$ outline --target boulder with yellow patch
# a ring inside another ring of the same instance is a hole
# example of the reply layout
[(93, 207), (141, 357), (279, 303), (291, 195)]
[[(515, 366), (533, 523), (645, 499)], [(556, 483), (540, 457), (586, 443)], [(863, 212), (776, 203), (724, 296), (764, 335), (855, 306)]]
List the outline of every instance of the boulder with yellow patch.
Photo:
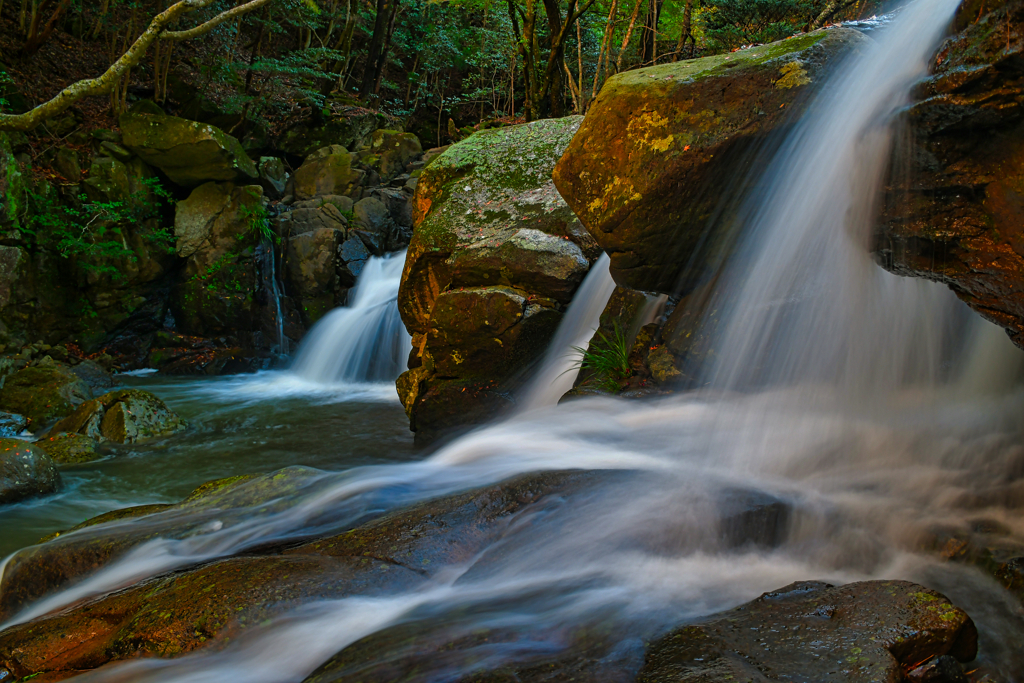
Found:
[(638, 290), (687, 293), (709, 276), (729, 240), (705, 239), (707, 230), (723, 232), (736, 221), (723, 208), (734, 205), (760, 146), (798, 116), (810, 93), (847, 50), (867, 39), (856, 30), (835, 27), (728, 54), (661, 65), (622, 73), (608, 80), (553, 173), (555, 185), (594, 238), (611, 257), (613, 275), (618, 283)]

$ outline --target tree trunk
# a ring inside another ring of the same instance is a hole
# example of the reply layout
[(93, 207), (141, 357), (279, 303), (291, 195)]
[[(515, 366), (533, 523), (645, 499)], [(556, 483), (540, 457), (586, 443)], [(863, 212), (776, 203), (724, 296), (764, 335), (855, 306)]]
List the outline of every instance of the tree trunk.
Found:
[(623, 60), (630, 41), (643, 0), (637, 0), (630, 17), (630, 21), (625, 34), (623, 40), (616, 62), (616, 71), (617, 73), (622, 71)]
[(376, 16), (360, 91), (360, 95), (364, 102), (368, 102), (379, 90), (385, 68), (392, 35), (397, 14), (399, 0), (376, 0)]
[(693, 0), (686, 0), (684, 7), (681, 33), (676, 48), (676, 52), (673, 61), (678, 61), (688, 40), (691, 44), (691, 48), (689, 57), (692, 59), (695, 45), (695, 41), (692, 35), (692, 10)]

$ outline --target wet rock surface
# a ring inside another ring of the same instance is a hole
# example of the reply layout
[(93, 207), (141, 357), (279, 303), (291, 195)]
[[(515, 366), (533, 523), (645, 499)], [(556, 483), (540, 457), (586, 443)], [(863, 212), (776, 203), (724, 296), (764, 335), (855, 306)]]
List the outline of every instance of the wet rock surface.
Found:
[(8, 438), (0, 438), (0, 505), (12, 503), (31, 497), (49, 494), (57, 491), (61, 483), (61, 479), (53, 460), (42, 450), (27, 442)]
[[(496, 485), (419, 504), (384, 516), (339, 535), (256, 556), (231, 558), (161, 577), (61, 614), (43, 617), (0, 633), (0, 665), (19, 677), (43, 673), (92, 669), (110, 661), (142, 656), (172, 656), (226, 642), (245, 629), (284, 612), (313, 595), (330, 598), (406, 590), (422, 585), (437, 571), (469, 559), (500, 538), (517, 518), (548, 499), (580, 490), (593, 478), (589, 473), (552, 473), (527, 475)], [(62, 537), (18, 555), (5, 572), (0, 619), (9, 616), (20, 605), (95, 567), (131, 545), (116, 526)], [(182, 505), (216, 510), (227, 502), (255, 504), (286, 492), (279, 486), (268, 486), (278, 475), (266, 478), (226, 483), (220, 490), (200, 491)], [(159, 533), (186, 534), (186, 529), (159, 528), (161, 517), (173, 524), (174, 515), (155, 516), (156, 527), (131, 525), (144, 531), (130, 540), (136, 544)]]
[(905, 581), (870, 581), (836, 587), (820, 582), (800, 582), (764, 595), (750, 603), (706, 621), (681, 628), (651, 644), (636, 681), (643, 683), (670, 681), (712, 682), (736, 680), (755, 681), (782, 680), (807, 681), (903, 681), (907, 672), (931, 660), (949, 655), (946, 666), (973, 660), (977, 651), (977, 632), (969, 616), (938, 593)]
[(0, 409), (24, 416), (28, 421), (28, 429), (36, 433), (55, 420), (71, 413), (79, 405), (91, 398), (92, 392), (87, 384), (66, 366), (55, 364), (26, 367), (6, 378), (0, 391)]
[[(612, 273), (618, 283), (639, 290), (675, 293), (699, 283), (717, 263), (720, 254), (699, 250), (707, 230), (727, 231), (729, 225), (709, 226), (723, 202), (731, 198), (750, 156), (770, 135), (785, 128), (799, 113), (808, 93), (846, 52), (865, 38), (853, 29), (831, 29), (809, 33), (780, 42), (722, 55), (638, 69), (608, 79), (554, 172), (555, 185), (599, 245), (610, 254)], [(713, 241), (713, 250), (727, 245)]]
[(926, 278), (947, 284), (966, 303), (987, 319), (1005, 328), (1018, 346), (1024, 346), (1024, 307), (1020, 295), (1024, 258), (1020, 227), (1024, 222), (1024, 207), (1020, 199), (1024, 182), (1024, 120), (1019, 109), (1024, 87), (1021, 70), (1024, 41), (1024, 2), (1003, 2), (990, 4), (966, 3), (956, 20), (959, 32), (948, 40), (935, 59), (934, 75), (918, 88), (916, 101), (904, 117), (911, 146), (899, 149), (893, 167), (898, 169), (886, 191), (884, 210), (875, 238), (875, 249), (880, 264), (898, 274)]
[(599, 253), (593, 241), (559, 195), (550, 179), (551, 170), (580, 124), (579, 116), (476, 133), (432, 159), (418, 180), (414, 202), (414, 229), (398, 300), (402, 318), (413, 337), (414, 352), (410, 371), (399, 380), (399, 391), (418, 440), (429, 440), (449, 429), (478, 422), (513, 404), (510, 391), (518, 385), (518, 373), (542, 354), (561, 317), (561, 313)]

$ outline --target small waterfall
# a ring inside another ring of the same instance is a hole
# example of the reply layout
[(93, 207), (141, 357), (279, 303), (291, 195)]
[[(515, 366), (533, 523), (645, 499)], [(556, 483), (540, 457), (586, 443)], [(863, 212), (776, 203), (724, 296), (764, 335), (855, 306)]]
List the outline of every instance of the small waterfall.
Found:
[(280, 356), (288, 355), (287, 340), (284, 334), (284, 321), (281, 303), (281, 294), (277, 276), (276, 261), (276, 254), (273, 243), (268, 239), (264, 239), (260, 245), (257, 253), (261, 270), (264, 288), (268, 297), (272, 300), (275, 307), (275, 318), (277, 337), (276, 353)]
[(397, 305), (397, 299), (405, 257), (403, 251), (383, 257), (371, 257), (367, 262), (355, 286), (349, 293), (349, 305), (333, 310), (316, 323), (301, 344), (291, 371), (305, 380), (323, 384), (368, 383), (392, 382), (406, 369), (412, 341), (401, 320)]
[(574, 370), (579, 361), (579, 354), (573, 348), (587, 345), (600, 323), (600, 317), (616, 287), (609, 270), (610, 258), (603, 253), (582, 282), (564, 316), (532, 383), (523, 392), (517, 403), (520, 410), (556, 405), (561, 397), (572, 388), (577, 374)]

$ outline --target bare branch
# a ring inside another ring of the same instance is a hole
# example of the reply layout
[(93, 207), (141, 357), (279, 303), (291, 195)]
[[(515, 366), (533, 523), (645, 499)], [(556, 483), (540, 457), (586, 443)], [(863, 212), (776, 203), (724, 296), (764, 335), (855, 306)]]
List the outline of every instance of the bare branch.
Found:
[(160, 36), (160, 40), (187, 40), (204, 34), (224, 22), (257, 9), (267, 4), (271, 0), (251, 0), (250, 2), (243, 4), (221, 13), (206, 22), (191, 29), (180, 31), (165, 31)]
[(77, 101), (85, 97), (105, 94), (111, 91), (121, 78), (143, 58), (148, 50), (157, 39), (183, 40), (202, 35), (221, 23), (267, 4), (271, 0), (254, 0), (222, 13), (210, 20), (192, 29), (176, 32), (166, 31), (167, 26), (188, 13), (209, 6), (215, 0), (180, 0), (154, 18), (146, 30), (116, 62), (109, 67), (105, 73), (96, 78), (79, 81), (68, 86), (50, 100), (23, 114), (11, 115), (0, 114), (0, 130), (30, 130), (43, 121), (60, 114)]

